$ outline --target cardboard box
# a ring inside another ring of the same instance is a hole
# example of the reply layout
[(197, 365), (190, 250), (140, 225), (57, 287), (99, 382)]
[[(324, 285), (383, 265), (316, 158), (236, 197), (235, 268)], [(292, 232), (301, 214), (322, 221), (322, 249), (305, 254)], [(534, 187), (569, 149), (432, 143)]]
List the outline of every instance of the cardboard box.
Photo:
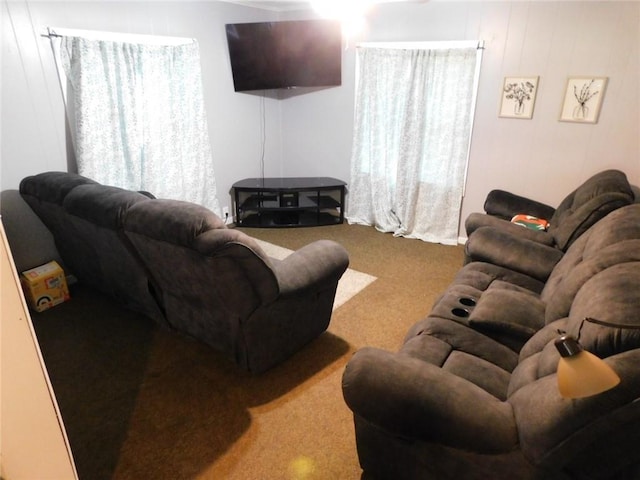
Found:
[(20, 279), (29, 306), (37, 312), (41, 312), (70, 299), (69, 292), (63, 270), (55, 260), (41, 266), (22, 272)]

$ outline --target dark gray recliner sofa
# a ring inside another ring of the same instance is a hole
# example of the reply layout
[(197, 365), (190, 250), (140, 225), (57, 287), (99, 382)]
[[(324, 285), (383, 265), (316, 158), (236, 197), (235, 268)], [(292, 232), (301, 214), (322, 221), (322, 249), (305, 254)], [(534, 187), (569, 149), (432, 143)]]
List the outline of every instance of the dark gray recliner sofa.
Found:
[(465, 246), (465, 263), (476, 261), (507, 267), (512, 270), (526, 274), (542, 282), (546, 281), (553, 267), (572, 244), (593, 225), (610, 213), (623, 206), (633, 203), (635, 196), (625, 174), (617, 170), (606, 170), (593, 176), (566, 197), (557, 209), (553, 210), (553, 214), (550, 218), (550, 225), (545, 232), (526, 228), (510, 222), (506, 217), (512, 214), (533, 212), (534, 216), (543, 215), (541, 204), (514, 195), (499, 191), (494, 191), (489, 194), (485, 208), (493, 214), (472, 214), (467, 218), (466, 225), (469, 236)]
[[(367, 479), (557, 480), (582, 479), (634, 480), (640, 478), (640, 460), (636, 454), (640, 436), (640, 330), (597, 325), (583, 321), (588, 317), (628, 326), (640, 326), (640, 203), (615, 210), (588, 230), (560, 257), (545, 283), (504, 267), (476, 261), (465, 266), (425, 319), (411, 327), (398, 353), (368, 347), (356, 352), (343, 373), (343, 395), (353, 413), (358, 455)], [(606, 360), (621, 377), (620, 386), (590, 398), (568, 399), (559, 396), (556, 377), (559, 354), (553, 343), (561, 331), (574, 335), (586, 349)]]
[[(516, 237), (555, 248), (563, 252), (578, 238), (593, 225), (610, 212), (633, 202), (635, 196), (625, 174), (618, 170), (610, 169), (598, 173), (589, 178), (563, 199), (556, 209), (543, 203), (501, 190), (494, 190), (489, 193), (484, 204), (485, 213), (471, 213), (464, 222), (467, 236), (470, 240), (474, 232), (482, 227), (495, 227)], [(542, 231), (525, 228), (509, 221), (517, 214), (525, 214), (544, 219), (550, 222), (547, 230)], [(467, 252), (468, 260), (483, 260), (483, 252), (485, 244), (493, 242), (496, 238), (490, 236), (484, 242), (478, 239), (468, 245)]]
[(186, 202), (151, 199), (149, 195), (100, 184), (75, 174), (60, 172), (46, 172), (25, 178), (20, 185), (21, 195), (50, 230), (68, 273), (75, 275), (79, 281), (103, 292), (124, 306), (142, 313), (164, 326), (209, 344), (252, 373), (260, 373), (283, 361), (326, 330), (330, 320), (337, 284), (348, 265), (348, 254), (342, 246), (332, 241), (317, 241), (297, 251), (282, 261), (270, 259), (253, 239), (239, 231), (227, 228), (222, 220), (204, 207)]
[(269, 258), (252, 238), (237, 230), (226, 228), (222, 220), (204, 207), (176, 200), (155, 200), (134, 205), (129, 209), (124, 222), (124, 231), (159, 284), (168, 321), (175, 328), (211, 345), (251, 372), (259, 373), (283, 361), (327, 329), (338, 282), (348, 265), (348, 253), (336, 242), (325, 240), (316, 241), (296, 251), (282, 261)]

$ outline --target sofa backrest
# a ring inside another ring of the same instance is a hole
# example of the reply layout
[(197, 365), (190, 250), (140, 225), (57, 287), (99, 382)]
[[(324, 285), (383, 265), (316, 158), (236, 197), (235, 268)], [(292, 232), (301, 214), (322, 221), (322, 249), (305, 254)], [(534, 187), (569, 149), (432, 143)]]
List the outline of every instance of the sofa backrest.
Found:
[(61, 242), (73, 242), (75, 249), (70, 260), (74, 266), (74, 272), (80, 281), (93, 287), (119, 301), (126, 307), (144, 314), (161, 324), (166, 323), (159, 301), (160, 295), (156, 284), (122, 230), (123, 221), (127, 211), (131, 206), (141, 202), (153, 202), (146, 196), (136, 192), (98, 184), (87, 184), (76, 187), (66, 196), (63, 205), (66, 216), (66, 228), (59, 234)]
[(21, 194), (29, 198), (37, 198), (40, 202), (44, 202), (61, 206), (67, 194), (76, 187), (80, 185), (91, 184), (98, 184), (95, 181), (77, 174), (65, 172), (52, 171), (42, 173), (24, 178), (21, 182), (19, 189)]
[(226, 228), (223, 221), (208, 209), (195, 204), (174, 200), (155, 200), (135, 204), (128, 210), (124, 225), (125, 233), (141, 256), (160, 286), (167, 319), (174, 328), (210, 344), (238, 361), (244, 346), (235, 343), (243, 338), (239, 331), (243, 328), (242, 321), (261, 305), (274, 301), (278, 295), (278, 283), (268, 258), (254, 240), (238, 230)]
[(640, 204), (632, 204), (613, 211), (597, 223), (579, 238), (567, 251), (555, 267), (544, 286), (540, 298), (546, 303), (545, 316), (545, 323), (549, 323), (563, 317), (567, 316), (575, 296), (584, 283), (595, 274), (615, 264), (636, 260), (640, 255), (640, 250), (637, 246), (640, 242)]
[(551, 219), (548, 231), (554, 238), (557, 248), (566, 251), (571, 245), (575, 241), (594, 224), (611, 212), (621, 207), (632, 203), (635, 196), (624, 173), (617, 170), (605, 170), (591, 177), (567, 196), (556, 209)]
[(52, 234), (66, 274), (74, 274), (81, 266), (74, 262), (75, 253), (78, 248), (82, 248), (82, 243), (76, 242), (76, 238), (72, 236), (68, 241), (61, 241), (69, 234), (66, 219), (66, 214), (63, 207), (64, 200), (69, 193), (79, 185), (96, 184), (93, 180), (75, 174), (63, 172), (46, 172), (24, 178), (20, 183), (19, 190), (21, 196)]

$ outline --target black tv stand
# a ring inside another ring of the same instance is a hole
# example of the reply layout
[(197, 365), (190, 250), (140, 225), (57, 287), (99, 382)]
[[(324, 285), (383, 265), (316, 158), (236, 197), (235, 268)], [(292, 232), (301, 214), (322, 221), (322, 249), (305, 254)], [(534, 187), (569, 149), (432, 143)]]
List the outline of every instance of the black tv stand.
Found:
[(233, 183), (236, 219), (237, 226), (252, 227), (297, 227), (341, 224), (344, 220), (344, 207), (346, 183), (338, 179), (327, 177), (292, 177), (288, 178), (249, 178)]

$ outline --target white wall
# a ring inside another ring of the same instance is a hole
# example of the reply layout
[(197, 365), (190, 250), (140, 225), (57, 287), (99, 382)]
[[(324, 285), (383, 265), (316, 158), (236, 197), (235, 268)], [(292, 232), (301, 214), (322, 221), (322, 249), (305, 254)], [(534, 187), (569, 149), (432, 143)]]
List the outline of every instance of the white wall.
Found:
[[(309, 12), (276, 13), (213, 1), (151, 2), (62, 2), (11, 0), (3, 3), (2, 159), (0, 189), (16, 189), (21, 177), (51, 169), (66, 170), (64, 113), (48, 41), (38, 35), (44, 25), (197, 38), (200, 43), (205, 97), (221, 206), (230, 204), (230, 186), (237, 180), (261, 175), (262, 121), (266, 124), (265, 172), (266, 176), (332, 176), (348, 181), (353, 112), (355, 41), (484, 39), (486, 43), (462, 219), (481, 208), (487, 191), (500, 187), (555, 205), (574, 187), (596, 171), (612, 167), (623, 169), (633, 184), (640, 184), (639, 102), (640, 68), (640, 2), (526, 2), (430, 1), (425, 3), (381, 4), (369, 16), (367, 30), (344, 51), (343, 86), (324, 90), (281, 92), (280, 98), (233, 92), (224, 28), (225, 23), (311, 17)], [(608, 75), (609, 82), (598, 124), (590, 125), (559, 122), (558, 117), (567, 75)], [(540, 84), (533, 120), (504, 119), (497, 116), (503, 77), (509, 75), (540, 75)]]

